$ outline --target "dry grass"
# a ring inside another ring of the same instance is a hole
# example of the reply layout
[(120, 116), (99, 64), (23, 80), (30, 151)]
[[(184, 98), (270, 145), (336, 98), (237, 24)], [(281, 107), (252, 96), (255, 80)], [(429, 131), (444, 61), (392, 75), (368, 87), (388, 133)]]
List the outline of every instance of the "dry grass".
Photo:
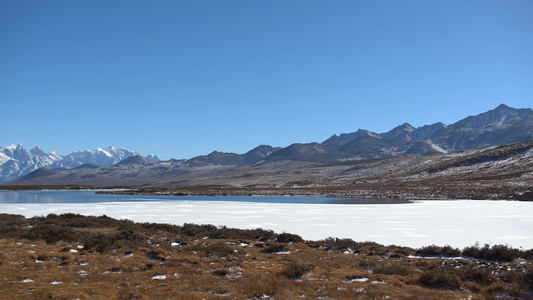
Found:
[[(328, 297), (332, 299), (370, 299), (374, 298), (411, 299), (452, 299), (527, 298), (533, 289), (533, 262), (522, 258), (509, 261), (500, 261), (465, 258), (415, 257), (416, 249), (388, 247), (373, 243), (359, 243), (349, 240), (330, 239), (316, 242), (292, 242), (297, 236), (270, 234), (268, 239), (247, 231), (241, 231), (243, 238), (238, 237), (239, 230), (231, 229), (229, 234), (220, 228), (217, 234), (236, 238), (206, 238), (205, 231), (214, 232), (214, 228), (190, 225), (184, 230), (182, 226), (140, 224), (101, 217), (84, 217), (75, 215), (30, 219), (8, 215), (0, 215), (0, 269), (2, 276), (0, 287), (3, 299), (252, 299), (267, 298), (284, 299)], [(40, 224), (59, 226), (76, 232), (64, 236), (70, 240), (50, 241), (32, 235), (20, 237)], [(423, 251), (440, 252), (438, 248), (428, 248)], [(443, 252), (458, 253), (447, 248)], [(277, 243), (282, 240), (292, 243)]]

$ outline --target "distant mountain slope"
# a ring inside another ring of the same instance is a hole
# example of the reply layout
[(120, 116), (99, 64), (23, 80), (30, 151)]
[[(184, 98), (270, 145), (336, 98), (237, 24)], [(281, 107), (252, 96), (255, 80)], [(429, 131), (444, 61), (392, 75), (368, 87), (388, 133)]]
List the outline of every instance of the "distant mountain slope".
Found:
[[(71, 169), (85, 164), (100, 165), (112, 165), (132, 156), (139, 155), (135, 152), (122, 148), (109, 147), (105, 149), (99, 148), (88, 150), (74, 152), (65, 156), (61, 156), (54, 152), (50, 153), (46, 153), (38, 146), (28, 151), (22, 144), (8, 146), (5, 148), (0, 148), (0, 184), (9, 182), (40, 168), (50, 168), (48, 169), (62, 168)], [(158, 161), (158, 157), (152, 154), (150, 159)]]
[(228, 153), (215, 151), (205, 156), (201, 156), (195, 157), (185, 161), (185, 164), (192, 167), (199, 166), (215, 165), (230, 166), (239, 166), (247, 164), (251, 164), (263, 159), (282, 148), (277, 147), (277, 148), (267, 145), (261, 145), (244, 154)]

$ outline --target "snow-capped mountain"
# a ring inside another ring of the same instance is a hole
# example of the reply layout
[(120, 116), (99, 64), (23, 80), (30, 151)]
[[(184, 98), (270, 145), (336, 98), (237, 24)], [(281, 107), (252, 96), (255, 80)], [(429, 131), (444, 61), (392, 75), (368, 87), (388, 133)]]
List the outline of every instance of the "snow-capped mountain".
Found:
[(122, 148), (109, 147), (105, 149), (97, 148), (88, 150), (78, 151), (72, 153), (64, 157), (59, 161), (56, 162), (51, 165), (50, 168), (73, 168), (79, 166), (83, 164), (104, 165), (110, 165), (121, 161), (131, 156), (138, 155), (138, 153)]
[[(9, 182), (40, 168), (64, 168), (69, 169), (77, 167), (84, 164), (103, 165), (110, 165), (121, 161), (129, 157), (140, 154), (124, 148), (109, 147), (105, 149), (99, 148), (74, 152), (63, 157), (55, 152), (46, 153), (38, 146), (28, 151), (21, 143), (17, 145), (11, 145), (5, 148), (0, 148), (0, 184)], [(147, 158), (158, 161), (157, 156), (150, 154)]]
[(160, 161), (160, 160), (157, 156), (153, 154), (150, 154), (145, 157), (148, 159), (154, 161)]

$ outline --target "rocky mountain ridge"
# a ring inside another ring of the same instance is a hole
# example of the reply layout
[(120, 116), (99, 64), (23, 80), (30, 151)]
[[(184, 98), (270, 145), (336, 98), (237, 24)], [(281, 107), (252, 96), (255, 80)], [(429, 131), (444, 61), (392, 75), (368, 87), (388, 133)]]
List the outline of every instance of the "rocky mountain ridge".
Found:
[(361, 129), (354, 133), (342, 134), (340, 136), (334, 135), (321, 143), (325, 145), (340, 145), (357, 139), (364, 136), (368, 136), (384, 140), (403, 141), (427, 141), (439, 147), (445, 151), (451, 151), (524, 141), (533, 139), (533, 112), (530, 108), (524, 109), (516, 109), (503, 104), (492, 110), (475, 116), (470, 116), (450, 125), (446, 125), (440, 122), (415, 128), (408, 123), (405, 123), (387, 132), (380, 134)]

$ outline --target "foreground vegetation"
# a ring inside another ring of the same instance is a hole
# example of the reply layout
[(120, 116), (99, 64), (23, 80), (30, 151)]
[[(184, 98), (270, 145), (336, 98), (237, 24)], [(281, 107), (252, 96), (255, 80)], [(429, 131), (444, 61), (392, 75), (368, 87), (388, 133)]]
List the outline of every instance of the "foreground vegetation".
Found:
[(365, 299), (383, 298), (406, 299), (456, 299), (527, 298), (533, 296), (533, 250), (514, 249), (503, 245), (468, 247), (462, 250), (451, 247), (430, 246), (416, 249), (334, 238), (318, 241), (305, 241), (298, 235), (259, 229), (245, 230), (207, 225), (186, 224), (182, 226), (150, 223), (136, 223), (126, 220), (116, 220), (105, 216), (93, 217), (70, 214), (28, 218), (17, 215), (0, 214), (0, 289), (5, 299), (253, 299), (265, 298), (286, 299), (300, 298)]

